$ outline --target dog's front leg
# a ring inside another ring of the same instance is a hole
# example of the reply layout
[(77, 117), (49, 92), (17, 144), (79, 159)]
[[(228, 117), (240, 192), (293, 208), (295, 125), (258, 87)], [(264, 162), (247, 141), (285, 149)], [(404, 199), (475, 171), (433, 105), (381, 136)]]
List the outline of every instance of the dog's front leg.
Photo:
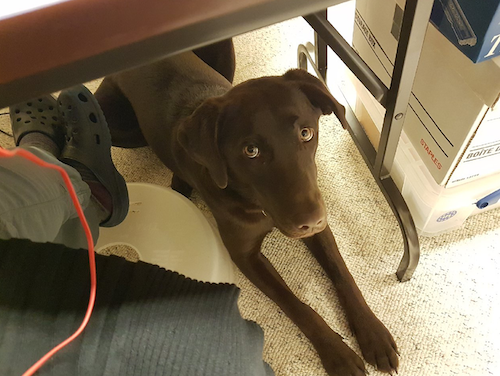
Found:
[(177, 192), (188, 198), (191, 196), (193, 189), (188, 183), (181, 179), (178, 175), (174, 173), (172, 179), (171, 184), (171, 188)]
[(362, 295), (339, 252), (329, 225), (325, 230), (309, 238), (305, 238), (304, 242), (327, 273), (335, 286), (340, 300), (347, 315), (351, 328), (356, 336), (364, 357), (370, 363), (382, 371), (390, 373), (397, 371), (398, 363), (398, 352), (397, 347), (391, 335), (384, 325), (378, 319), (367, 305)]
[(289, 288), (272, 265), (260, 251), (264, 236), (257, 239), (248, 237), (248, 228), (245, 232), (240, 229), (221, 227), (219, 222), (219, 227), (222, 238), (234, 262), (246, 277), (278, 305), (291, 320), (296, 324), (312, 343), (317, 351), (326, 370), (330, 376), (364, 376), (366, 373), (363, 361), (343, 342), (341, 337), (331, 329), (319, 315), (310, 307), (299, 300)]

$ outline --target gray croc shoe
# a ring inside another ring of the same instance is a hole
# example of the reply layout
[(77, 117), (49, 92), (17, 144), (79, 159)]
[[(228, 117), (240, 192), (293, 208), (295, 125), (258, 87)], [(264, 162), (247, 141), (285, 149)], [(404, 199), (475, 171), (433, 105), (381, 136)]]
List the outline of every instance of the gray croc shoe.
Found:
[(99, 225), (106, 227), (116, 226), (124, 220), (128, 212), (129, 204), (128, 193), (125, 181), (114, 165), (111, 155), (111, 137), (106, 120), (97, 101), (91, 92), (84, 85), (79, 85), (60, 92), (58, 99), (59, 111), (67, 125), (66, 144), (61, 153), (60, 160), (70, 165), (83, 165), (92, 173), (100, 184), (108, 191), (112, 201), (110, 216)]
[(38, 132), (44, 134), (54, 141), (60, 150), (64, 148), (66, 130), (65, 125), (59, 115), (57, 103), (54, 97), (47, 95), (9, 107), (10, 117), (15, 144), (18, 146), (22, 138), (29, 133), (34, 132)]

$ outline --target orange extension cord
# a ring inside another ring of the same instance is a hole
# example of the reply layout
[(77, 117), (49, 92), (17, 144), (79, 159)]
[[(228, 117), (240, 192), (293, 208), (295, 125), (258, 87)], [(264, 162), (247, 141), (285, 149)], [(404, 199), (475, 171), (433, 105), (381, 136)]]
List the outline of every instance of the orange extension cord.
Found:
[(88, 323), (94, 307), (96, 296), (96, 288), (97, 284), (95, 258), (93, 240), (91, 232), (73, 186), (66, 171), (59, 166), (48, 163), (42, 160), (34, 155), (23, 149), (6, 150), (0, 147), (0, 157), (13, 157), (18, 155), (44, 168), (48, 168), (53, 170), (57, 170), (61, 175), (69, 192), (74, 206), (77, 212), (85, 233), (87, 239), (90, 268), (90, 280), (91, 284), (89, 301), (86, 314), (79, 328), (69, 337), (51, 350), (26, 371), (22, 376), (31, 376), (47, 361), (60, 350), (71, 342), (82, 333)]

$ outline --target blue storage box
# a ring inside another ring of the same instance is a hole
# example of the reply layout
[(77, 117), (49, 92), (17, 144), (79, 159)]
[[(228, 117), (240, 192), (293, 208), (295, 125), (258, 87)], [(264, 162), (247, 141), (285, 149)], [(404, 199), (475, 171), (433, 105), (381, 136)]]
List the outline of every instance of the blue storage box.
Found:
[(494, 57), (500, 55), (500, 0), (435, 0), (431, 16), (431, 22), (461, 51), (475, 63), (483, 61)]

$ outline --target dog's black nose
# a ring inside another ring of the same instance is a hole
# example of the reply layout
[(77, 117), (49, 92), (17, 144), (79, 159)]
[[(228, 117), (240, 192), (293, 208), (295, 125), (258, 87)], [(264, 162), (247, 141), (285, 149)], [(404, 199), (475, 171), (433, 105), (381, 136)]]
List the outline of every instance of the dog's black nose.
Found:
[(305, 232), (311, 232), (309, 231), (315, 232), (319, 230), (323, 230), (326, 222), (326, 220), (323, 214), (322, 213), (318, 215), (312, 215), (305, 221), (303, 221), (303, 224), (298, 226), (299, 230)]
[(311, 226), (311, 224), (305, 224), (299, 227), (300, 230), (304, 230), (304, 231), (308, 230), (312, 227), (321, 227), (323, 225), (324, 221), (324, 219), (321, 219), (316, 222), (316, 223)]

